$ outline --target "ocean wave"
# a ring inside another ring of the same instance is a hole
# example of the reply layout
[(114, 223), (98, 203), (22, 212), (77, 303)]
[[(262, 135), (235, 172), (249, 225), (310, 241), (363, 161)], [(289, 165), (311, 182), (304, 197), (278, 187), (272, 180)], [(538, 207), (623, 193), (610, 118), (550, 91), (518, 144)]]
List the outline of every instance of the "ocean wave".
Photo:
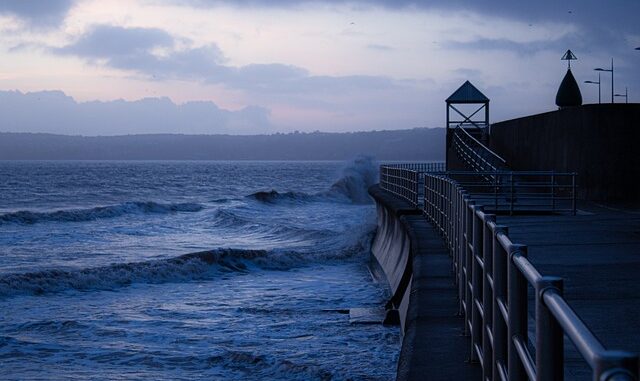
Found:
[(353, 203), (358, 204), (365, 204), (372, 203), (372, 200), (368, 193), (368, 188), (377, 182), (378, 176), (378, 171), (373, 158), (366, 156), (360, 156), (347, 165), (342, 172), (342, 177), (332, 185), (326, 194), (331, 195), (341, 195), (345, 197)]
[(254, 199), (261, 202), (268, 203), (275, 203), (281, 201), (294, 201), (292, 202), (300, 201), (304, 202), (309, 201), (315, 201), (320, 199), (317, 195), (313, 195), (302, 192), (286, 192), (280, 193), (275, 190), (269, 191), (262, 191), (256, 192), (246, 197)]
[(286, 270), (316, 262), (324, 262), (334, 260), (343, 260), (369, 250), (372, 234), (372, 230), (363, 236), (354, 238), (339, 250), (321, 250), (308, 253), (290, 250), (255, 250), (224, 248), (187, 254), (171, 258), (138, 262), (124, 263), (92, 268), (74, 269), (51, 269), (34, 272), (8, 274), (0, 276), (0, 297), (7, 297), (22, 294), (40, 295), (68, 290), (109, 290), (128, 286), (135, 283), (145, 283), (150, 284), (172, 282), (181, 282), (213, 278), (221, 274), (248, 272), (253, 268), (265, 270)]
[(272, 204), (282, 202), (313, 202), (317, 201), (346, 202), (357, 204), (367, 204), (373, 202), (368, 193), (368, 188), (377, 182), (378, 173), (374, 159), (367, 156), (360, 156), (343, 168), (341, 177), (335, 182), (331, 186), (328, 190), (313, 194), (301, 192), (277, 192), (276, 190), (256, 192), (246, 197), (265, 203)]
[(129, 214), (164, 214), (180, 212), (197, 212), (205, 208), (201, 205), (196, 203), (159, 203), (151, 201), (141, 202), (136, 201), (132, 202), (127, 202), (115, 205), (97, 207), (82, 209), (76, 209), (60, 210), (48, 212), (39, 212), (26, 210), (2, 214), (0, 214), (0, 225), (5, 224), (33, 224), (41, 222), (78, 222), (117, 217)]
[(224, 350), (223, 354), (209, 356), (206, 360), (210, 365), (216, 365), (242, 372), (250, 372), (251, 374), (260, 375), (264, 378), (270, 378), (274, 377), (290, 380), (330, 380), (334, 379), (334, 374), (330, 371), (315, 363), (299, 363), (295, 361), (271, 356), (267, 354), (261, 354), (249, 351), (235, 350)]

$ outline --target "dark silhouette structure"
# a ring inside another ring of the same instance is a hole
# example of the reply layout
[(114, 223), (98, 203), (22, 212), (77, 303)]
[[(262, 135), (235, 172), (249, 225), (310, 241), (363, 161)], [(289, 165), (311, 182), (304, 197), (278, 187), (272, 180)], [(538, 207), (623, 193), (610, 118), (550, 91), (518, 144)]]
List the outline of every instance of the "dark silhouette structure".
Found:
[(562, 80), (556, 96), (556, 104), (559, 108), (574, 107), (582, 105), (582, 98), (580, 90), (576, 80), (572, 73), (570, 67)]

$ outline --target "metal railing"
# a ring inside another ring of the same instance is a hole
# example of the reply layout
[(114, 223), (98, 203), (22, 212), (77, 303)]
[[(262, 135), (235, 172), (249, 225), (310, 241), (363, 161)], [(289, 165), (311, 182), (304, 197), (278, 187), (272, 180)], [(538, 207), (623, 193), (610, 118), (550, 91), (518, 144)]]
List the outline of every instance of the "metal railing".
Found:
[(389, 192), (409, 202), (415, 209), (419, 206), (423, 197), (424, 173), (433, 173), (445, 171), (445, 163), (441, 162), (429, 162), (427, 163), (408, 163), (386, 164), (380, 165), (380, 187), (384, 190)]
[(481, 172), (493, 172), (507, 169), (506, 161), (483, 144), (461, 127), (456, 127), (453, 132), (453, 139), (452, 143), (457, 155), (470, 170)]
[(444, 172), (446, 171), (446, 162), (426, 162), (424, 163), (408, 163), (382, 164), (381, 167), (396, 168), (408, 169), (416, 171), (425, 173)]
[(478, 203), (484, 205), (486, 209), (494, 213), (539, 212), (565, 212), (576, 213), (576, 173), (563, 173), (548, 171), (495, 171), (485, 172), (463, 171), (450, 171), (445, 174), (454, 180)]
[(415, 209), (418, 205), (419, 199), (420, 177), (419, 172), (411, 169), (397, 168), (385, 166), (380, 166), (380, 187), (384, 190), (389, 192), (409, 202)]
[[(456, 180), (458, 185), (464, 188), (469, 195), (477, 202), (485, 205), (486, 210), (495, 213), (552, 212), (565, 212), (576, 213), (576, 173), (508, 171), (478, 172), (468, 171), (454, 171), (444, 172), (444, 163), (420, 163), (416, 164), (386, 164), (380, 166), (380, 184), (381, 188), (407, 201), (415, 208), (422, 204), (425, 187), (430, 188), (424, 180), (425, 174), (438, 175), (446, 175)], [(435, 189), (426, 189), (433, 192)]]
[[(569, 305), (563, 296), (563, 282), (561, 278), (542, 275), (527, 258), (527, 246), (513, 243), (508, 236), (508, 227), (497, 224), (495, 215), (486, 213), (481, 205), (456, 181), (441, 175), (425, 175), (424, 214), (440, 231), (451, 254), (458, 289), (460, 313), (464, 316), (464, 332), (471, 337), (470, 359), (479, 363), (483, 371), (483, 380), (562, 380), (564, 371), (564, 339), (566, 335), (592, 370), (594, 381), (639, 380), (639, 359), (636, 354), (606, 349)], [(528, 300), (529, 284), (532, 288), (535, 304), (535, 336), (531, 351), (528, 334)]]

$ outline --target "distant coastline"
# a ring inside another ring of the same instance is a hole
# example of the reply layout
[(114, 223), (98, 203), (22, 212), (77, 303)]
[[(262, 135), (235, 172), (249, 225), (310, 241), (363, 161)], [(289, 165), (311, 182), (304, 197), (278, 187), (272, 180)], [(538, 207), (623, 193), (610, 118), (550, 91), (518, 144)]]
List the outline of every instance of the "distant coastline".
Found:
[(369, 155), (381, 160), (444, 161), (444, 138), (445, 132), (443, 128), (414, 128), (414, 129), (340, 133), (325, 133), (321, 132), (260, 135), (203, 135), (157, 134), (110, 136), (73, 136), (42, 133), (24, 133), (0, 132), (0, 160), (347, 160), (361, 154)]

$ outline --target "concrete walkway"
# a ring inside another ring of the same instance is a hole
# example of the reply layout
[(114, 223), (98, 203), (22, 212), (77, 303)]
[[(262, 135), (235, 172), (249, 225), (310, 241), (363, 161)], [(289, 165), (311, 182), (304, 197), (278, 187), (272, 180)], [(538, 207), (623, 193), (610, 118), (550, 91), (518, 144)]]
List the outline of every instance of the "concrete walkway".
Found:
[[(569, 303), (600, 340), (606, 348), (640, 352), (640, 210), (618, 209), (592, 203), (580, 205), (578, 216), (497, 216), (498, 223), (509, 226), (509, 236), (514, 243), (521, 243), (529, 246), (529, 258), (543, 275), (556, 275), (564, 278), (565, 296)], [(590, 371), (568, 340), (565, 379), (590, 379)], [(530, 314), (534, 311), (531, 305)]]
[[(420, 213), (406, 202), (383, 191), (375, 184), (368, 191), (379, 205), (387, 209), (400, 224), (403, 232), (403, 238), (397, 238), (396, 245), (408, 244), (410, 258), (408, 262), (411, 278), (407, 290), (402, 299), (403, 305), (408, 304), (403, 324), (404, 333), (397, 371), (397, 381), (447, 380), (481, 380), (481, 368), (476, 364), (472, 364), (467, 361), (471, 350), (468, 337), (463, 336), (463, 318), (457, 315), (458, 311), (457, 293), (451, 267), (451, 259), (441, 237)], [(379, 229), (378, 234), (385, 235), (388, 231)]]
[(423, 216), (402, 216), (414, 248), (413, 271), (409, 311), (407, 315), (407, 331), (404, 338), (398, 366), (397, 381), (412, 380), (481, 380), (481, 368), (468, 362), (471, 349), (468, 337), (463, 336), (464, 323), (462, 317), (456, 316), (458, 309), (457, 294), (451, 270), (451, 260), (441, 238), (432, 226), (428, 224)]

